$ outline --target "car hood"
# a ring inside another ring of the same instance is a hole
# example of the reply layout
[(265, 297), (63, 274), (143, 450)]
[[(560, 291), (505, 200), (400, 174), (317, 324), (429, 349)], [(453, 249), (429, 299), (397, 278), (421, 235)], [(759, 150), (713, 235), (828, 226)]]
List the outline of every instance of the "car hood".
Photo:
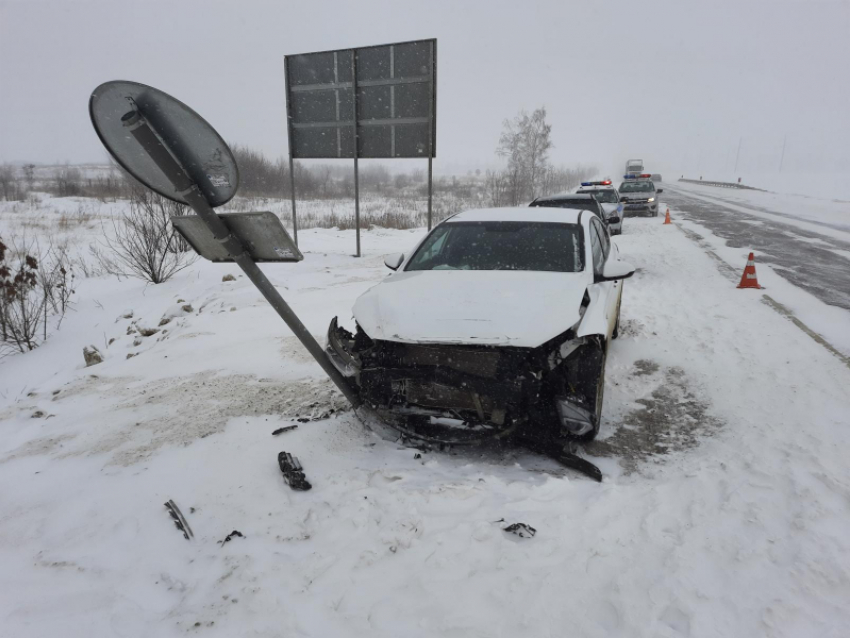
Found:
[(650, 198), (655, 197), (655, 193), (630, 193), (626, 194), (621, 194), (621, 199), (625, 201), (634, 202), (639, 202), (648, 200)]
[(607, 216), (611, 216), (617, 212), (619, 208), (619, 204), (615, 203), (601, 203), (603, 210)]
[(581, 303), (588, 283), (585, 273), (532, 272), (528, 271), (482, 271), (442, 270), (401, 272), (395, 273), (359, 297), (353, 308), (354, 316), (361, 328), (373, 339), (410, 343), (489, 345), (535, 348), (564, 332), (579, 321)]

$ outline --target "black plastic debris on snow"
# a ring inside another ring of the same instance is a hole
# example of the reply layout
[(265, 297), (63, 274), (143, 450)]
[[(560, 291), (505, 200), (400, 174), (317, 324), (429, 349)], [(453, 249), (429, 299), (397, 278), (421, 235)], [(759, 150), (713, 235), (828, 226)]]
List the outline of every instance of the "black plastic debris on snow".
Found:
[(186, 539), (189, 540), (194, 536), (192, 531), (185, 518), (179, 508), (173, 500), (169, 500), (164, 505), (168, 511), (174, 522), (177, 529), (181, 531)]
[(524, 441), (525, 447), (534, 452), (545, 455), (558, 462), (565, 467), (572, 469), (581, 473), (598, 482), (602, 482), (603, 478), (601, 470), (594, 464), (578, 455), (580, 447), (574, 442), (568, 442), (564, 445), (558, 444), (552, 442)]
[(276, 436), (286, 432), (294, 430), (298, 428), (298, 425), (292, 425), (288, 426), (285, 426), (277, 429), (272, 432), (272, 435)]
[(514, 534), (522, 538), (532, 538), (536, 533), (536, 529), (524, 523), (515, 523), (503, 528), (503, 531)]
[(239, 530), (234, 530), (229, 534), (222, 540), (217, 542), (222, 546), (226, 543), (232, 540), (234, 537), (245, 538), (245, 537)]
[(307, 481), (300, 462), (297, 458), (286, 452), (280, 452), (278, 456), (278, 462), (285, 481), (293, 490), (306, 491), (311, 489), (312, 485)]

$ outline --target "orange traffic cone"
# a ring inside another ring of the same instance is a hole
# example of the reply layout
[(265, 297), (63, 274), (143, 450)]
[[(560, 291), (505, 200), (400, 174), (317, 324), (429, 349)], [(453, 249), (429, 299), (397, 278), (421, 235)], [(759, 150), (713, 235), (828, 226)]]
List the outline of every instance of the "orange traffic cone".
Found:
[(666, 213), (664, 224), (672, 224), (670, 215), (669, 208), (667, 208)]
[(747, 263), (741, 281), (737, 287), (738, 288), (749, 288), (762, 289), (763, 287), (759, 285), (757, 278), (754, 260), (754, 254), (750, 251)]

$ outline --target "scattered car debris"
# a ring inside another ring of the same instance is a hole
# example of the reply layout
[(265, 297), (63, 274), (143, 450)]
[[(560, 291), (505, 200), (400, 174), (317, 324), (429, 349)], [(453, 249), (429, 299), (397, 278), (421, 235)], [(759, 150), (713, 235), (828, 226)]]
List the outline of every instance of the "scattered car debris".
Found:
[(514, 534), (522, 538), (530, 538), (536, 535), (536, 529), (524, 523), (515, 523), (503, 528), (503, 531)]
[(578, 455), (578, 446), (573, 440), (562, 446), (554, 443), (546, 443), (528, 440), (524, 440), (523, 443), (529, 450), (547, 456), (560, 463), (566, 467), (577, 471), (598, 482), (602, 482), (603, 476), (601, 470), (594, 464)]
[(174, 521), (176, 527), (183, 533), (184, 537), (188, 540), (192, 539), (194, 535), (188, 523), (179, 508), (173, 500), (168, 500), (164, 505)]
[(601, 471), (596, 465), (577, 455), (574, 450), (571, 450), (566, 447), (558, 451), (554, 451), (549, 455), (564, 466), (577, 471), (589, 477), (598, 482), (602, 482), (603, 476)]
[(272, 432), (272, 435), (276, 436), (282, 434), (282, 433), (294, 430), (298, 428), (298, 425), (291, 425), (289, 426), (285, 426), (277, 429)]
[(237, 530), (233, 530), (232, 532), (227, 535), (224, 539), (217, 542), (222, 546), (226, 543), (230, 541), (235, 537), (246, 538), (241, 532)]
[(293, 490), (304, 491), (310, 490), (312, 486), (306, 479), (302, 466), (297, 458), (286, 452), (280, 452), (278, 456), (278, 460), (280, 468), (286, 482)]

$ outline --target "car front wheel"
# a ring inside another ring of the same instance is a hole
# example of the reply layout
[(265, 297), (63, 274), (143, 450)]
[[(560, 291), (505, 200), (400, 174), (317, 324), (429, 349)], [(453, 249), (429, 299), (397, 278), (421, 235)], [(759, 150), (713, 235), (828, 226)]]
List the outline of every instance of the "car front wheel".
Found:
[(607, 358), (607, 352), (603, 356), (602, 363), (595, 389), (593, 427), (589, 432), (573, 437), (580, 441), (589, 442), (596, 438), (600, 430), (601, 424), (602, 410), (604, 395), (605, 371), (605, 366)]

